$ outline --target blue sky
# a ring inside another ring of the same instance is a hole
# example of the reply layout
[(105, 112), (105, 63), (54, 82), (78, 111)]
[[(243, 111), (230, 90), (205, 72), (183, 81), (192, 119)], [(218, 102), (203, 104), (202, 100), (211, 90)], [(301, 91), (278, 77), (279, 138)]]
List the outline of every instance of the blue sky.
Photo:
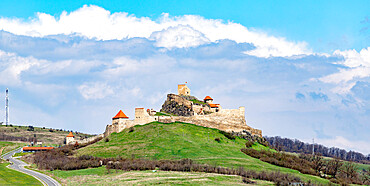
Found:
[[(167, 93), (176, 92), (177, 83), (188, 82), (193, 94), (200, 99), (208, 95), (225, 108), (246, 107), (246, 118), (249, 125), (262, 130), (264, 135), (274, 136), (278, 135), (308, 141), (314, 137), (321, 144), (370, 153), (369, 135), (370, 127), (370, 62), (369, 1), (357, 1), (353, 3), (340, 1), (232, 1), (122, 1), (0, 1), (0, 89), (8, 87), (11, 93), (11, 122), (15, 123), (69, 129), (93, 133), (101, 133), (119, 108), (132, 118), (136, 107), (152, 108), (159, 110)], [(4, 111), (0, 108), (0, 117), (4, 119)]]

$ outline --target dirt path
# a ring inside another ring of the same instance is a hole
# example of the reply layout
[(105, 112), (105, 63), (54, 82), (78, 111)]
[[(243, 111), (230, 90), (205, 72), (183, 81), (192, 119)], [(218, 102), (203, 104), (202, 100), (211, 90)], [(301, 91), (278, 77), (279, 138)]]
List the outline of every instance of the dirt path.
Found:
[(5, 148), (6, 147), (2, 147), (0, 150), (0, 154), (1, 156), (2, 152)]

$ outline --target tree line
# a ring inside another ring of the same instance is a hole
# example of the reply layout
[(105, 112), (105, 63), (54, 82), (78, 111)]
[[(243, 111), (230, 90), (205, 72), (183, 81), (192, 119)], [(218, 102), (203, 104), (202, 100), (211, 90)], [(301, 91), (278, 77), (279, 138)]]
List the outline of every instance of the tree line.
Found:
[(305, 143), (299, 140), (295, 139), (294, 140), (287, 138), (281, 138), (280, 136), (277, 136), (273, 137), (264, 137), (269, 143), (272, 147), (278, 150), (282, 151), (298, 153), (311, 154), (313, 153), (313, 145), (314, 147), (314, 152), (317, 153), (321, 154), (322, 156), (338, 158), (342, 160), (359, 162), (361, 163), (370, 164), (370, 154), (366, 156), (361, 153), (353, 151), (346, 151), (346, 150), (335, 147), (333, 147), (329, 148), (320, 144), (313, 144)]

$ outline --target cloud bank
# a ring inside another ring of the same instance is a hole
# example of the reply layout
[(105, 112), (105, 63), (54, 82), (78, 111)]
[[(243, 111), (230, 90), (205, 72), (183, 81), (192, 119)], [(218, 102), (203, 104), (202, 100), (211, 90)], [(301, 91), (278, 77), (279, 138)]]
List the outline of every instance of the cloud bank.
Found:
[(38, 37), (44, 37), (50, 35), (56, 35), (60, 34), (69, 35), (73, 34), (86, 37), (90, 39), (105, 40), (119, 40), (138, 37), (146, 38), (155, 41), (157, 46), (169, 49), (175, 47), (179, 48), (184, 47), (192, 47), (211, 42), (215, 42), (226, 39), (234, 41), (238, 43), (252, 43), (256, 48), (251, 51), (246, 51), (247, 54), (260, 57), (281, 56), (288, 56), (306, 54), (311, 53), (305, 42), (293, 42), (281, 37), (268, 36), (267, 34), (251, 30), (239, 24), (231, 22), (225, 22), (221, 20), (206, 19), (202, 17), (194, 15), (187, 15), (175, 17), (171, 17), (166, 13), (156, 20), (152, 20), (146, 17), (139, 18), (127, 13), (110, 13), (109, 11), (97, 6), (85, 6), (71, 13), (63, 12), (58, 18), (44, 13), (38, 13), (36, 18), (32, 18), (29, 20), (24, 20), (8, 18), (0, 18), (0, 29), (19, 35)]
[[(272, 36), (255, 29), (246, 27), (237, 23), (208, 19), (195, 15), (187, 15), (175, 17), (164, 14), (156, 20), (146, 17), (137, 17), (124, 12), (112, 13), (100, 7), (94, 6), (85, 6), (73, 12), (64, 12), (57, 17), (39, 12), (36, 17), (25, 20), (10, 18), (0, 18), (0, 88), (10, 87), (11, 92), (11, 122), (20, 124), (29, 123), (39, 126), (70, 129), (96, 133), (101, 133), (118, 109), (123, 109), (127, 115), (133, 116), (135, 107), (153, 108), (159, 110), (167, 93), (176, 92), (177, 83), (189, 82), (192, 94), (200, 98), (210, 95), (225, 108), (236, 108), (240, 106), (246, 106), (247, 123), (253, 127), (262, 129), (265, 135), (274, 135), (302, 139), (310, 139), (314, 137), (325, 144), (370, 153), (369, 135), (370, 105), (369, 89), (370, 85), (370, 48), (365, 48), (358, 52), (354, 50), (336, 51), (331, 54), (313, 54), (306, 43), (293, 41), (277, 36)], [(365, 149), (347, 141), (354, 141), (364, 145)], [(0, 110), (0, 117), (4, 114)]]

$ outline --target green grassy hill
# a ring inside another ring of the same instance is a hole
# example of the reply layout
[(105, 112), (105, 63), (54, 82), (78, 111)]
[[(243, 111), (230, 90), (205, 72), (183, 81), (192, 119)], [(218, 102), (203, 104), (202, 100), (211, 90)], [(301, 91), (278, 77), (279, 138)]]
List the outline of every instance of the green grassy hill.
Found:
[[(309, 180), (322, 183), (328, 183), (327, 180), (314, 176), (302, 174), (298, 171), (269, 164), (246, 155), (239, 150), (245, 146), (245, 140), (238, 137), (234, 140), (228, 139), (218, 130), (179, 122), (168, 124), (154, 122), (144, 125), (133, 126), (133, 130), (127, 129), (119, 133), (113, 133), (108, 137), (110, 141), (102, 140), (92, 145), (77, 150), (76, 156), (85, 154), (100, 157), (115, 157), (119, 156), (129, 158), (166, 159), (175, 159), (190, 158), (198, 162), (213, 165), (236, 168), (241, 166), (247, 169), (259, 171), (279, 171), (283, 173), (289, 173), (299, 177), (305, 180)], [(219, 143), (214, 139), (219, 138)], [(261, 148), (258, 144), (255, 148)]]

